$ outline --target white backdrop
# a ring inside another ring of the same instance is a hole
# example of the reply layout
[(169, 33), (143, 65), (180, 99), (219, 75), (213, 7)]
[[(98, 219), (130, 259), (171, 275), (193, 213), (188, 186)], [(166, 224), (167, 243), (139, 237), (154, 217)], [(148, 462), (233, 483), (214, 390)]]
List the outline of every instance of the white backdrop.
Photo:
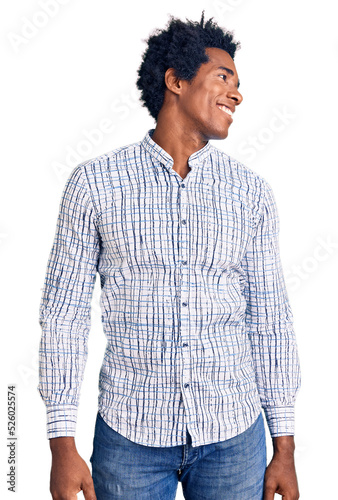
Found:
[[(242, 47), (235, 58), (244, 101), (237, 111), (227, 140), (215, 144), (262, 175), (272, 186), (277, 202), (281, 224), (280, 243), (282, 260), (294, 317), (302, 371), (302, 386), (296, 402), (296, 465), (302, 500), (336, 499), (337, 450), (336, 413), (337, 358), (336, 289), (338, 255), (336, 146), (338, 36), (332, 0), (282, 0), (217, 0), (186, 2), (175, 0), (167, 3), (154, 0), (115, 2), (104, 0), (16, 0), (1, 8), (1, 135), (2, 139), (0, 249), (2, 286), (1, 293), (0, 495), (6, 499), (49, 499), (50, 455), (45, 426), (45, 409), (37, 390), (38, 378), (37, 362), (40, 333), (38, 312), (48, 255), (51, 248), (62, 189), (71, 170), (80, 162), (141, 139), (154, 122), (139, 103), (135, 85), (136, 73), (145, 45), (143, 41), (155, 27), (165, 27), (169, 14), (198, 21), (204, 8), (208, 17), (214, 16), (219, 24), (234, 32)], [(100, 321), (98, 279), (94, 294), (88, 361), (82, 391), (76, 439), (79, 452), (89, 462), (97, 404), (97, 380), (105, 343)], [(7, 384), (17, 385), (17, 493), (7, 492), (6, 475), (9, 470), (7, 440)], [(271, 439), (266, 426), (269, 459), (272, 455)], [(179, 484), (177, 499), (184, 498)]]

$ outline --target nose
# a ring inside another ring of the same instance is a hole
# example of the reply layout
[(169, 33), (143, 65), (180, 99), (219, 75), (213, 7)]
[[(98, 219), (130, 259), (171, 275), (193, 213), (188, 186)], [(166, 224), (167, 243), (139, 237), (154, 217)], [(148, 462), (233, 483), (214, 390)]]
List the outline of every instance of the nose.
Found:
[(228, 98), (232, 100), (236, 106), (240, 104), (243, 100), (243, 97), (240, 92), (239, 92), (237, 87), (230, 87), (228, 91)]

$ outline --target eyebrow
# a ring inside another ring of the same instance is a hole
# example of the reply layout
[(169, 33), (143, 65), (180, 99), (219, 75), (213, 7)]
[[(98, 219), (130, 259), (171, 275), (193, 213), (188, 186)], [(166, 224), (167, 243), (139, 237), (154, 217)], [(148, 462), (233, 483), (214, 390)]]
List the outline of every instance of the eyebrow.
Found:
[[(222, 66), (220, 66), (216, 69), (220, 69), (225, 71), (229, 74), (233, 76), (234, 76), (234, 71), (229, 68)], [(240, 84), (240, 81), (238, 80), (237, 88), (239, 88)]]

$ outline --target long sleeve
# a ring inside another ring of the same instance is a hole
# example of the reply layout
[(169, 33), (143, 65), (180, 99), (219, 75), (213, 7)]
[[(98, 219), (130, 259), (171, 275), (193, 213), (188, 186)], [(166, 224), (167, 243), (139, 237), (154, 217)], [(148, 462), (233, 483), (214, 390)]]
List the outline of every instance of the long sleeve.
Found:
[(246, 316), (246, 327), (251, 343), (257, 385), (262, 407), (265, 413), (271, 437), (294, 434), (294, 408), (296, 396), (301, 384), (300, 368), (296, 340), (293, 325), (293, 317), (289, 302), (280, 258), (279, 245), (279, 218), (274, 196), (270, 185), (265, 182), (263, 210), (254, 236), (243, 260), (242, 266), (247, 276), (247, 282), (243, 292), (247, 301)]
[(91, 300), (96, 276), (100, 245), (100, 240), (96, 225), (96, 217), (83, 170), (79, 164), (72, 172), (68, 179), (62, 195), (54, 240), (48, 261), (40, 307), (39, 321), (42, 331), (39, 354), (39, 392), (46, 405), (47, 415), (47, 437), (74, 436), (75, 430), (80, 389), (87, 357), (87, 340), (90, 327), (90, 316)]

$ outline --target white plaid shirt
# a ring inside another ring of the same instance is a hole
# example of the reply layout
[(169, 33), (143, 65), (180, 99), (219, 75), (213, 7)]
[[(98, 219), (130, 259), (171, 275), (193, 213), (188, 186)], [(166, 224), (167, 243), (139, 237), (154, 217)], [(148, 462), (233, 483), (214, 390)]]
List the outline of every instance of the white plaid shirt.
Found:
[(139, 444), (160, 447), (185, 444), (187, 428), (195, 446), (222, 441), (245, 431), (264, 409), (271, 436), (294, 435), (294, 403), (300, 384), (300, 369), (292, 316), (279, 255), (279, 220), (273, 193), (268, 183), (259, 175), (208, 143), (189, 158), (190, 173), (183, 179), (174, 171), (172, 157), (153, 141), (150, 130), (141, 142), (120, 148), (84, 162), (73, 169), (63, 192), (54, 242), (49, 257), (40, 310), (41, 337), (39, 390), (47, 408), (47, 436), (75, 436), (77, 409), (87, 350), (87, 339), (90, 328), (90, 305), (97, 271), (100, 275), (102, 320), (108, 342), (100, 374), (99, 411), (108, 425), (127, 438)]

